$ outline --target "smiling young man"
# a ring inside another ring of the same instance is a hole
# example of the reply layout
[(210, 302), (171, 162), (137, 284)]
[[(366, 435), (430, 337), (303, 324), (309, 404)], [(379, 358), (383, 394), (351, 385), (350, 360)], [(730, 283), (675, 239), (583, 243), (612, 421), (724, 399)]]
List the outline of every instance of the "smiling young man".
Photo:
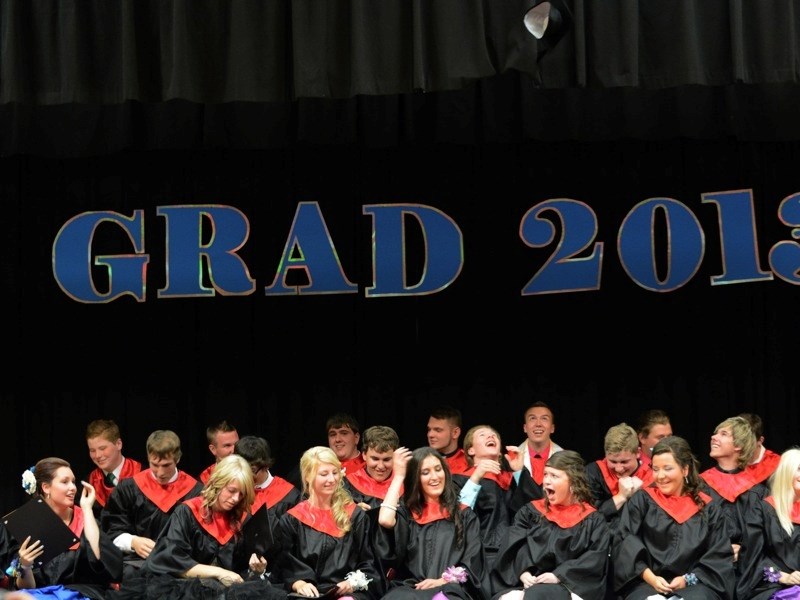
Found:
[(155, 430), (147, 439), (146, 445), (149, 467), (130, 478), (121, 481), (109, 497), (107, 505), (102, 512), (101, 527), (113, 540), (115, 545), (124, 552), (123, 580), (135, 576), (145, 560), (154, 548), (156, 540), (177, 505), (200, 494), (203, 487), (201, 483), (187, 473), (177, 469), (182, 454), (179, 436), (170, 430)]
[(123, 444), (118, 426), (113, 420), (97, 419), (88, 424), (85, 435), (91, 459), (96, 466), (89, 475), (87, 480), (95, 489), (96, 501), (93, 507), (94, 514), (98, 518), (112, 491), (119, 481), (132, 476), (141, 471), (142, 466), (140, 462), (123, 456), (122, 452)]
[(365, 510), (378, 507), (385, 497), (392, 480), (394, 451), (399, 447), (399, 438), (395, 430), (387, 426), (374, 426), (366, 429), (363, 434), (362, 443), (362, 453), (365, 463), (360, 469), (346, 473), (344, 481), (345, 488), (349, 491), (355, 502)]
[(564, 449), (550, 439), (555, 427), (553, 411), (545, 402), (537, 401), (530, 405), (526, 410), (524, 414), (523, 430), (527, 436), (525, 442), (519, 446), (522, 456), (522, 468), (515, 473), (516, 487), (513, 493), (511, 504), (511, 510), (515, 513), (522, 506), (530, 501), (543, 498), (543, 492), (542, 487), (545, 463), (551, 454)]

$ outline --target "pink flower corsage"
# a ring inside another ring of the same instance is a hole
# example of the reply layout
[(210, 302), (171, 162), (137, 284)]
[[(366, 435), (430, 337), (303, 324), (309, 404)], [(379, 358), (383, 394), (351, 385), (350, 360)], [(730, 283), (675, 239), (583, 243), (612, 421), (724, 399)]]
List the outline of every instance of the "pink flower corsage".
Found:
[(468, 580), (468, 575), (467, 571), (464, 567), (458, 566), (451, 566), (446, 569), (444, 573), (442, 573), (442, 578), (448, 583), (464, 583)]

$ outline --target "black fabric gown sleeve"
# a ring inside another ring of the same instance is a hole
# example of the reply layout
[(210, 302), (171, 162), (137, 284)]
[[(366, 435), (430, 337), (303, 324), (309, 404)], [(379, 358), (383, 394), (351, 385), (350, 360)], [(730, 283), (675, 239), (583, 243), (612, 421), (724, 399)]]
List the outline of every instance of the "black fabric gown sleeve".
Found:
[[(78, 549), (65, 551), (54, 558), (40, 569), (34, 569), (34, 575), (37, 587), (42, 587), (60, 584), (93, 599), (104, 599), (111, 588), (111, 584), (121, 581), (123, 560), (122, 553), (101, 529), (99, 537), (100, 558), (96, 557), (83, 532), (81, 536)], [(93, 513), (85, 513), (83, 518), (94, 518)]]
[[(375, 538), (376, 553), (395, 569), (397, 575), (390, 583), (390, 589), (384, 600), (425, 600), (431, 598), (438, 592), (442, 592), (449, 598), (460, 598), (468, 600), (481, 600), (489, 597), (488, 575), (481, 537), (480, 524), (476, 514), (470, 508), (464, 508), (461, 513), (464, 527), (464, 542), (460, 547), (455, 544), (455, 522), (448, 520), (439, 520), (422, 525), (413, 520), (405, 506), (401, 503), (398, 507), (395, 527), (391, 529), (381, 527)], [(453, 583), (431, 590), (415, 590), (414, 585), (423, 579), (439, 579), (445, 570), (452, 566), (462, 566), (468, 571), (468, 581), (462, 584)]]
[(752, 554), (753, 560), (749, 561), (746, 568), (742, 567), (740, 579), (737, 585), (737, 599), (742, 600), (767, 600), (776, 592), (785, 587), (779, 583), (764, 581), (764, 569), (769, 567), (789, 573), (800, 570), (800, 525), (794, 524), (791, 534), (787, 533), (781, 525), (774, 507), (761, 499), (752, 505), (746, 513), (746, 524), (742, 547), (747, 545), (748, 553)]
[(0, 520), (0, 568), (2, 572), (0, 576), (1, 578), (10, 564), (17, 556), (19, 545), (2, 522)]
[(602, 514), (613, 530), (616, 526), (619, 512), (613, 500), (612, 494), (596, 462), (592, 462), (586, 465), (585, 471), (596, 509)]
[(677, 590), (674, 595), (689, 599), (729, 600), (734, 597), (735, 579), (732, 550), (719, 504), (713, 501), (682, 524), (678, 523), (654, 502), (649, 494), (637, 492), (626, 502), (612, 544), (612, 557), (615, 591), (628, 600), (641, 600), (655, 593), (655, 589), (644, 583), (641, 577), (646, 567), (668, 580), (692, 572), (699, 580), (698, 584)]
[(565, 529), (543, 517), (536, 508), (529, 504), (518, 510), (514, 524), (509, 531), (506, 545), (501, 549), (491, 575), (492, 591), (496, 597), (512, 589), (523, 589), (519, 577), (526, 571), (534, 575), (550, 572), (557, 576), (566, 593), (561, 595), (569, 598), (569, 591), (586, 600), (604, 600), (607, 585), (606, 580), (611, 533), (604, 517), (598, 512), (594, 512), (574, 526)]
[(351, 515), (351, 529), (342, 537), (335, 537), (307, 526), (288, 513), (281, 517), (276, 530), (281, 550), (277, 567), (277, 579), (281, 581), (286, 591), (291, 592), (293, 583), (301, 579), (323, 588), (342, 582), (350, 571), (361, 570), (368, 579), (372, 579), (367, 590), (354, 592), (353, 597), (359, 600), (376, 600), (382, 596), (385, 585), (370, 544), (369, 519), (363, 510), (356, 508)]
[(533, 500), (535, 500), (543, 498), (543, 490), (541, 485), (536, 483), (532, 477), (530, 471), (525, 467), (520, 471), (519, 478), (513, 482), (511, 488), (511, 498), (509, 507), (512, 513), (516, 513), (521, 508)]

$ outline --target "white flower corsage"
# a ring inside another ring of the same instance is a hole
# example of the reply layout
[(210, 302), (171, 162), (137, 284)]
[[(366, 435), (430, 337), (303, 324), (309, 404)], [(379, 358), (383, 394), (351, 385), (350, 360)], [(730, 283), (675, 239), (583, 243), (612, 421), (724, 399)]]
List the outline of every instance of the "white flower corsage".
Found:
[(355, 570), (357, 571), (350, 572), (345, 576), (345, 580), (349, 583), (354, 591), (364, 591), (368, 589), (368, 584), (374, 580), (368, 578), (361, 570)]
[(459, 566), (451, 566), (446, 569), (444, 573), (442, 573), (442, 578), (448, 583), (465, 583), (468, 578), (468, 574), (466, 568)]
[(34, 467), (31, 468), (23, 472), (22, 477), (22, 487), (28, 495), (33, 495), (36, 491), (36, 479), (34, 473), (33, 474)]

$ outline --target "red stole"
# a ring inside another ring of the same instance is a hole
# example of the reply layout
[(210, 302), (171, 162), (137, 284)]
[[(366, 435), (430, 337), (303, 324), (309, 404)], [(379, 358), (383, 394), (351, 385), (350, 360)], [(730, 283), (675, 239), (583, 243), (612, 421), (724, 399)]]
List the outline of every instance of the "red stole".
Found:
[(452, 475), (453, 474), (463, 474), (470, 468), (464, 450), (460, 448), (450, 455), (444, 456)]
[(267, 509), (271, 509), (276, 504), (280, 501), (294, 488), (293, 484), (282, 478), (273, 476), (272, 480), (268, 486), (264, 488), (257, 488), (255, 491), (255, 499), (250, 512), (255, 513), (261, 506), (266, 504)]
[[(795, 501), (792, 506), (792, 508), (790, 516), (790, 520), (796, 525), (800, 525), (800, 501)], [(764, 500), (774, 508), (775, 508), (775, 501), (773, 496), (768, 496)]]
[[(323, 509), (312, 506), (308, 500), (304, 500), (288, 510), (287, 513), (306, 525), (317, 531), (339, 538), (343, 538), (344, 534), (338, 527), (333, 517), (333, 512), (329, 509)], [(352, 517), (353, 512), (357, 506), (355, 503), (350, 503), (344, 507), (349, 517)]]
[[(202, 506), (203, 498), (199, 496), (184, 502), (190, 509), (199, 525), (218, 542), (224, 546), (233, 536), (237, 530), (233, 528), (229, 517), (229, 512), (209, 510), (212, 520), (208, 521), (204, 518)], [(242, 514), (241, 522), (247, 516), (246, 512)]]
[(748, 465), (745, 471), (754, 484), (763, 483), (776, 470), (780, 459), (780, 455), (769, 449), (765, 449), (764, 456), (760, 462)]
[[(500, 487), (504, 490), (508, 490), (514, 475), (507, 471), (502, 471), (499, 475), (492, 473), (486, 473), (482, 478), (493, 480)], [(470, 478), (476, 468), (474, 465), (462, 473), (462, 474)]]
[[(615, 473), (609, 470), (608, 465), (605, 459), (599, 459), (596, 463), (611, 494), (613, 496), (619, 493), (619, 479)], [(640, 464), (636, 471), (631, 475), (639, 478), (643, 483), (643, 488), (653, 482), (653, 473), (651, 469)]]
[(77, 505), (73, 507), (73, 517), (68, 527), (79, 540), (68, 548), (72, 551), (77, 550), (80, 546), (80, 539), (84, 526), (84, 515), (81, 507)]
[(178, 477), (174, 482), (164, 485), (160, 484), (153, 476), (149, 468), (133, 476), (134, 481), (142, 493), (147, 498), (163, 512), (167, 513), (171, 510), (173, 506), (195, 486), (198, 481), (183, 471), (178, 471)]
[[(89, 483), (95, 488), (96, 500), (101, 506), (105, 507), (107, 500), (114, 488), (113, 486), (106, 486), (104, 477), (104, 473), (100, 468), (96, 468), (89, 474)], [(135, 460), (125, 457), (118, 481), (131, 477), (141, 471), (141, 463)]]
[(202, 471), (199, 475), (199, 480), (205, 485), (213, 472), (216, 465), (216, 462), (215, 462)]
[[(538, 485), (542, 485), (545, 463), (549, 457), (551, 446), (549, 443), (547, 448), (541, 451), (536, 451), (528, 444), (529, 455), (531, 467), (531, 474), (533, 479)], [(535, 458), (538, 454), (539, 458)]]
[(531, 501), (531, 504), (548, 520), (554, 523), (563, 529), (567, 529), (576, 525), (593, 512), (597, 512), (595, 508), (588, 504), (581, 502), (569, 505), (559, 505), (551, 504), (548, 508), (544, 498)]
[(348, 473), (352, 473), (356, 471), (361, 468), (365, 464), (365, 460), (360, 452), (355, 456), (342, 462), (342, 471), (345, 476)]
[[(681, 524), (685, 522), (700, 511), (700, 509), (692, 497), (687, 495), (675, 496), (666, 496), (656, 487), (648, 487), (644, 489), (665, 512), (677, 522)], [(701, 491), (699, 495), (704, 501), (707, 504), (711, 502), (711, 497)]]
[(746, 470), (735, 473), (725, 473), (714, 466), (700, 474), (706, 483), (724, 498), (730, 502), (734, 502), (738, 496), (753, 487), (754, 483)]
[(391, 484), (392, 478), (390, 477), (383, 481), (379, 482), (371, 477), (367, 471), (365, 465), (358, 470), (354, 472), (346, 474), (346, 478), (353, 487), (364, 495), (376, 498), (383, 500)]
[[(412, 512), (411, 516), (418, 524), (423, 525), (439, 520), (445, 519), (449, 519), (450, 515), (449, 511), (445, 508), (443, 508), (439, 502), (427, 502), (424, 506), (421, 514), (414, 513)], [(466, 507), (462, 504), (461, 506), (462, 510)]]

